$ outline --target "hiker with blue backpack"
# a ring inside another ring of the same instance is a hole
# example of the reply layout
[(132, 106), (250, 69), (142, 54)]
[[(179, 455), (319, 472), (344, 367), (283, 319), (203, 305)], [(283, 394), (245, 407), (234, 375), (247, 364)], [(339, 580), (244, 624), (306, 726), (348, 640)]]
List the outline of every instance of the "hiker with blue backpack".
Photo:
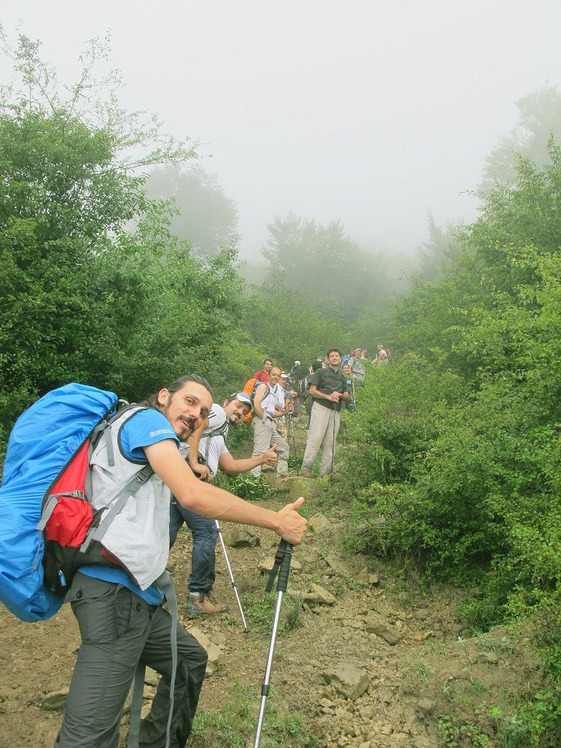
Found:
[[(172, 493), (180, 504), (206, 516), (272, 529), (290, 544), (301, 542), (308, 522), (297, 513), (303, 498), (277, 512), (255, 506), (196, 478), (179, 452), (179, 443), (186, 440), (210, 412), (213, 397), (207, 381), (194, 375), (182, 377), (144, 402), (114, 413), (116, 395), (81, 385), (69, 385), (44, 396), (19, 418), (10, 436), (0, 496), (0, 599), (13, 613), (28, 621), (49, 618), (64, 600), (70, 603), (80, 628), (81, 640), (60, 731), (54, 744), (59, 748), (118, 748), (119, 727), (127, 695), (134, 680), (129, 746), (183, 748), (189, 736), (208, 659), (202, 646), (163, 608), (164, 591), (171, 610), (177, 612), (173, 589), (166, 571), (169, 549), (169, 506)], [(133, 720), (141, 705), (143, 680), (134, 675), (147, 665), (162, 675), (148, 716), (140, 723)], [(85, 541), (74, 547), (61, 547), (62, 535), (82, 504), (91, 514), (76, 531)], [(81, 489), (69, 489), (67, 474), (78, 458), (85, 466)], [(49, 424), (48, 414), (56, 412), (59, 417)], [(62, 562), (52, 548), (64, 551)], [(72, 512), (64, 513), (73, 502)]]

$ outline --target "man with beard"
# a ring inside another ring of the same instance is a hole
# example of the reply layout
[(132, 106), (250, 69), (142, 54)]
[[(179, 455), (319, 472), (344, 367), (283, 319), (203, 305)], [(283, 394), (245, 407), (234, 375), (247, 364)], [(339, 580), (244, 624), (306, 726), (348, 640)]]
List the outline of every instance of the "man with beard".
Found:
[(156, 580), (164, 576), (169, 550), (169, 513), (171, 493), (180, 504), (206, 516), (272, 529), (291, 544), (301, 542), (308, 522), (297, 513), (302, 498), (277, 513), (254, 505), (197, 479), (179, 452), (179, 442), (188, 438), (210, 412), (213, 397), (206, 379), (190, 374), (173, 382), (115, 422), (104, 432), (91, 457), (92, 503), (95, 512), (107, 509), (108, 495), (113, 496), (138, 473), (139, 465), (149, 464), (153, 471), (115, 517), (103, 538), (104, 547), (112, 540), (113, 559), (78, 568), (67, 596), (78, 621), (82, 638), (67, 699), (62, 725), (55, 744), (59, 748), (118, 748), (119, 726), (124, 706), (138, 663), (150, 666), (162, 675), (149, 713), (140, 726), (140, 746), (165, 745), (170, 703), (171, 676), (173, 667), (172, 626), (177, 635), (177, 666), (171, 722), (171, 745), (183, 748), (188, 740), (208, 659), (203, 648), (163, 607), (163, 595)]

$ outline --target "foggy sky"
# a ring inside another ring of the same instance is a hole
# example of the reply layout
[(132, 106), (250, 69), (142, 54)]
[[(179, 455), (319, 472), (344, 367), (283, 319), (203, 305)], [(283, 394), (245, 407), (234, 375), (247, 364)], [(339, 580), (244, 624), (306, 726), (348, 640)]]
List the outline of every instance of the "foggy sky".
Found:
[[(42, 41), (41, 54), (71, 83), (79, 69), (77, 58), (87, 39), (111, 32), (112, 62), (124, 73), (123, 105), (158, 113), (168, 132), (199, 141), (203, 167), (216, 175), (224, 193), (238, 204), (242, 256), (257, 258), (267, 235), (265, 223), (290, 212), (325, 223), (340, 218), (349, 234), (364, 246), (411, 253), (427, 238), (427, 213), (431, 211), (439, 225), (474, 220), (477, 203), (468, 193), (480, 182), (484, 160), (501, 136), (508, 134), (517, 122), (516, 99), (546, 84), (561, 86), (561, 57), (558, 38), (561, 25), (560, 0), (364, 0), (285, 0), (281, 3), (252, 0), (162, 0), (158, 3), (141, 0), (99, 0), (89, 3), (66, 0), (3, 0), (0, 18), (12, 42), (20, 19), (22, 33)], [(0, 75), (5, 79), (6, 65), (0, 61)]]

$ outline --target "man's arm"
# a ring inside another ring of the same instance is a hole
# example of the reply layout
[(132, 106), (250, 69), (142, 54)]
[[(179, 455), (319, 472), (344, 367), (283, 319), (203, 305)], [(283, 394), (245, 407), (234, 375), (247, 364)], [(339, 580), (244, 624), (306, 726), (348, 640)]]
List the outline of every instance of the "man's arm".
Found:
[(304, 501), (301, 497), (278, 512), (272, 511), (247, 502), (223, 490), (197, 479), (181, 457), (174, 442), (169, 438), (143, 448), (147, 459), (157, 475), (163, 480), (179, 503), (197, 513), (212, 519), (219, 519), (271, 529), (292, 545), (301, 543), (307, 528), (307, 520), (296, 511)]
[(228, 474), (235, 474), (247, 472), (260, 465), (267, 464), (271, 466), (275, 466), (277, 461), (276, 448), (274, 445), (262, 455), (241, 459), (236, 459), (228, 452), (224, 452), (219, 459), (219, 465), (222, 470)]
[(210, 480), (210, 469), (205, 465), (201, 465), (198, 461), (198, 453), (200, 441), (203, 433), (206, 428), (208, 428), (209, 420), (207, 416), (195, 430), (187, 440), (189, 448), (188, 462), (193, 471), (200, 480)]
[(320, 392), (315, 384), (309, 384), (309, 394), (311, 394), (314, 399), (323, 399), (328, 400), (334, 402), (338, 402), (339, 396), (340, 393), (334, 392), (328, 394)]
[(264, 397), (267, 392), (267, 385), (263, 384), (257, 388), (254, 398), (253, 406), (254, 410), (259, 419), (263, 418), (263, 410), (260, 404)]

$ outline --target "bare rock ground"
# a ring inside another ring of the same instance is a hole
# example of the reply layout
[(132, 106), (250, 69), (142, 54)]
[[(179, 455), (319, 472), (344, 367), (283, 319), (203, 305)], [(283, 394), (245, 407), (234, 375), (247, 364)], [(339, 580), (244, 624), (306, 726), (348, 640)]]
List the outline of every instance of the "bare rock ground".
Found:
[[(501, 746), (492, 714), (512, 709), (513, 694), (539, 676), (539, 666), (526, 639), (503, 628), (478, 637), (463, 638), (455, 613), (466, 591), (447, 585), (424, 590), (413, 582), (400, 580), (391, 570), (373, 567), (367, 558), (346, 553), (341, 546), (342, 512), (330, 512), (328, 517), (315, 512), (305, 543), (294, 552), (288, 592), (283, 602), (283, 614), (296, 610), (297, 625), (278, 635), (271, 675), (271, 697), (282, 711), (303, 713), (307, 729), (319, 748), (380, 748), (384, 747), (429, 748), (451, 745), (476, 746), (474, 735), (486, 735), (489, 746)], [(244, 634), (228, 575), (218, 547), (216, 598), (230, 606), (226, 614), (202, 621), (183, 618), (191, 535), (182, 530), (170, 561), (180, 601), (182, 620), (208, 648), (211, 660), (198, 711), (218, 709), (234, 697), (238, 684), (253, 689), (257, 714), (270, 637), (252, 617), (265, 586), (268, 569), (279, 543), (271, 532), (249, 529), (260, 544), (237, 549), (228, 543), (234, 527), (225, 523), (222, 528), (250, 632)], [(80, 637), (69, 606), (65, 608), (52, 620), (35, 624), (22, 623), (0, 607), (0, 748), (42, 748), (53, 745)], [(192, 748), (225, 745), (207, 736), (191, 740)], [(157, 679), (150, 673), (146, 689), (147, 707)], [(290, 480), (284, 486), (288, 497)]]

